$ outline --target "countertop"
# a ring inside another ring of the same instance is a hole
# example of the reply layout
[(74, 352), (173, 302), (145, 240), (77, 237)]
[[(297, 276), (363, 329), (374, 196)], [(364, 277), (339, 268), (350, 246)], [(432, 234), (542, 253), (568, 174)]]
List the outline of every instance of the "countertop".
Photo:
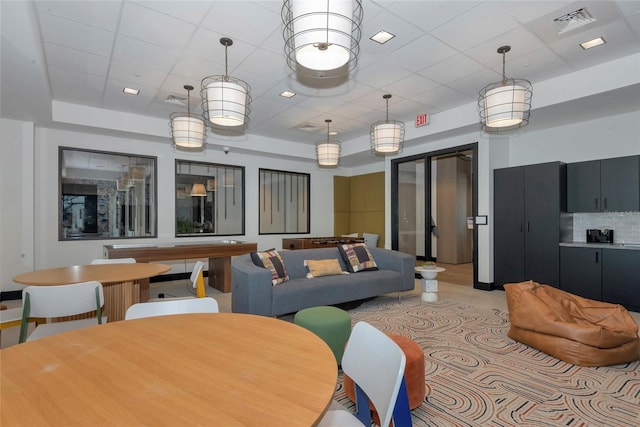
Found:
[(576, 242), (564, 242), (559, 244), (560, 246), (571, 247), (583, 247), (594, 248), (613, 249), (636, 250), (640, 250), (640, 243), (615, 243), (611, 244), (603, 243), (598, 243)]

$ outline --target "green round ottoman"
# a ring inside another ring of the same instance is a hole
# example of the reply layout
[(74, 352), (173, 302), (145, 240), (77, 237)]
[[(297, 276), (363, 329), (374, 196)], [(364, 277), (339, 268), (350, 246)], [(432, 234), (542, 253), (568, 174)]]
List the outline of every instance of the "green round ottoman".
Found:
[(318, 306), (304, 309), (296, 313), (294, 317), (294, 323), (311, 331), (324, 340), (334, 353), (338, 365), (341, 365), (341, 360), (344, 352), (345, 346), (351, 332), (351, 318), (350, 314), (343, 310), (332, 306)]

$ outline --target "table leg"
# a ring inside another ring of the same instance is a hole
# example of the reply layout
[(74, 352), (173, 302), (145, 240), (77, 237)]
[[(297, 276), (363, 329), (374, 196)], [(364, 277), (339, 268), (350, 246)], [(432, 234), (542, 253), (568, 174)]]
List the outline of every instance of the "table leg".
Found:
[(133, 304), (140, 302), (141, 288), (139, 281), (126, 281), (122, 282), (103, 283), (104, 295), (105, 301), (103, 313), (108, 317), (108, 322), (123, 320), (126, 310)]
[(222, 292), (227, 293), (231, 292), (231, 257), (222, 257), (220, 258), (209, 258), (208, 282), (209, 286), (214, 288)]

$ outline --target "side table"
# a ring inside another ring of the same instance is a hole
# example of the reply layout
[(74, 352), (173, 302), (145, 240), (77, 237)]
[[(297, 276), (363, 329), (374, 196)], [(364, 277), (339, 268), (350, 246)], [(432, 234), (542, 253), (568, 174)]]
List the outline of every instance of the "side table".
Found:
[(422, 280), (422, 291), (421, 300), (425, 302), (435, 302), (439, 299), (437, 295), (438, 287), (437, 274), (446, 270), (446, 269), (439, 267), (426, 268), (422, 267), (415, 267), (415, 271), (421, 274)]

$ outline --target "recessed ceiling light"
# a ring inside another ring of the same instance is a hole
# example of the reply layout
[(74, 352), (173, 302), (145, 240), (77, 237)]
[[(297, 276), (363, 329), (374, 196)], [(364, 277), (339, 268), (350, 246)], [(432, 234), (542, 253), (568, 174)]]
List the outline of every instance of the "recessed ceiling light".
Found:
[(281, 93), (280, 92), (280, 96), (287, 98), (290, 98), (296, 95), (296, 93), (289, 91), (286, 90)]
[(383, 44), (395, 37), (395, 35), (388, 32), (384, 30), (382, 30), (377, 33), (373, 35), (370, 39), (380, 44)]
[(141, 90), (125, 87), (124, 86), (123, 91), (124, 93), (134, 95), (138, 95), (140, 91)]
[(602, 37), (598, 37), (598, 38), (587, 41), (580, 44), (581, 47), (585, 50), (605, 44), (606, 42)]

